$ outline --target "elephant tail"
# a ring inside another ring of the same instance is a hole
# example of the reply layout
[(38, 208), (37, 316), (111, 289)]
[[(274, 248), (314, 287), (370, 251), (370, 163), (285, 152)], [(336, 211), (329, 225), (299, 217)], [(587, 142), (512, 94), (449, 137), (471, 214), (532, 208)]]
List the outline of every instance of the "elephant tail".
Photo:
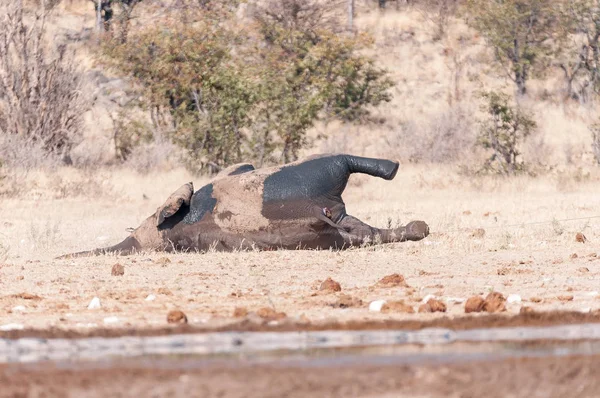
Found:
[(140, 250), (141, 246), (137, 240), (133, 236), (129, 236), (124, 240), (116, 245), (105, 248), (99, 248), (92, 250), (73, 253), (60, 256), (55, 259), (67, 259), (79, 257), (85, 257), (98, 255), (113, 254), (128, 255)]
[(388, 180), (392, 180), (395, 176), (399, 167), (399, 162), (392, 161), (384, 159), (367, 158), (349, 155), (346, 155), (346, 158), (350, 173), (363, 173)]

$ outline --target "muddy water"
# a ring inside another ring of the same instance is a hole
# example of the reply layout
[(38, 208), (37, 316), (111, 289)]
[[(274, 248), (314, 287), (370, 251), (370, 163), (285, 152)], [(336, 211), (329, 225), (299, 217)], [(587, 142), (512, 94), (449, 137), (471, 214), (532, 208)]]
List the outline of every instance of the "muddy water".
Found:
[(141, 337), (135, 336), (107, 338), (48, 339), (38, 338), (0, 339), (0, 363), (31, 363), (52, 361), (65, 366), (82, 361), (94, 365), (126, 358), (136, 358), (153, 366), (172, 366), (171, 362), (181, 366), (202, 366), (216, 362), (239, 364), (274, 362), (300, 366), (326, 366), (355, 362), (381, 364), (409, 364), (432, 362), (436, 363), (509, 358), (600, 354), (600, 324), (580, 324), (542, 327), (516, 327), (476, 329), (452, 331), (448, 329), (432, 328), (415, 331), (387, 330), (357, 331), (242, 332), (228, 332)]

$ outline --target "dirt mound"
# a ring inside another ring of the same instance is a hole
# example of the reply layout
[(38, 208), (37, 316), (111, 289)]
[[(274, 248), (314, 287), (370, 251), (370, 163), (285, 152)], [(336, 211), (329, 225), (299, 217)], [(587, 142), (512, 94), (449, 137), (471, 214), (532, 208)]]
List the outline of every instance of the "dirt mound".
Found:
[(403, 300), (394, 301), (386, 302), (381, 308), (381, 313), (415, 313), (413, 307), (407, 304)]
[(187, 324), (188, 322), (187, 316), (181, 311), (179, 310), (171, 310), (167, 315), (167, 322), (173, 324), (183, 323)]
[(278, 312), (274, 309), (270, 307), (263, 307), (256, 311), (256, 314), (261, 318), (268, 321), (278, 320), (283, 319), (287, 317), (287, 314), (283, 312)]
[(424, 304), (420, 306), (418, 312), (421, 313), (446, 312), (447, 308), (445, 304), (442, 302), (438, 300), (431, 298)]
[(335, 308), (342, 308), (361, 307), (363, 306), (363, 302), (361, 299), (344, 294), (341, 294), (338, 298), (336, 302), (330, 305)]
[(319, 288), (320, 291), (325, 292), (338, 292), (342, 290), (341, 285), (336, 281), (335, 281), (330, 277), (329, 277), (324, 281), (322, 282)]
[(404, 276), (401, 275), (397, 273), (393, 273), (395, 274), (388, 275), (379, 280), (376, 285), (380, 287), (408, 287), (408, 285), (405, 280)]
[(465, 306), (465, 313), (480, 312), (487, 312), (492, 313), (505, 311), (506, 309), (505, 305), (506, 299), (501, 293), (497, 292), (492, 292), (484, 299), (480, 296), (475, 296), (471, 297), (466, 301)]
[(111, 270), (111, 275), (114, 276), (123, 276), (124, 274), (124, 266), (118, 263), (117, 263), (115, 264), (114, 264)]

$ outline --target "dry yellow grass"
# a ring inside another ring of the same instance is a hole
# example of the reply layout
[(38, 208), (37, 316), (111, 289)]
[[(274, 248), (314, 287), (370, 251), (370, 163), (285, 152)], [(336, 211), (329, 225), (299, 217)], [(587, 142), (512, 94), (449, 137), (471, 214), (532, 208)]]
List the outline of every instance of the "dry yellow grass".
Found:
[[(379, 64), (387, 68), (397, 85), (392, 91), (394, 100), (373, 110), (373, 115), (383, 121), (365, 126), (350, 126), (334, 123), (316, 126), (314, 133), (328, 134), (328, 138), (316, 146), (314, 151), (333, 150), (352, 151), (369, 156), (392, 156), (405, 158), (417, 149), (421, 150), (436, 139), (437, 119), (462, 110), (472, 125), (460, 135), (472, 140), (476, 133), (477, 120), (482, 117), (478, 93), (482, 90), (497, 90), (514, 93), (514, 85), (494, 64), (492, 56), (483, 39), (460, 19), (450, 18), (447, 37), (437, 41), (433, 40), (433, 25), (420, 13), (410, 8), (400, 11), (390, 9), (383, 13), (366, 7), (358, 16), (356, 22), (359, 28), (372, 34), (375, 39), (375, 46), (371, 52)], [(573, 164), (590, 167), (594, 164), (591, 152), (591, 135), (587, 127), (597, 119), (593, 104), (564, 103), (560, 100), (563, 82), (559, 71), (550, 69), (543, 80), (529, 80), (529, 95), (521, 103), (532, 111), (539, 128), (523, 147), (523, 159), (534, 164), (555, 165)], [(481, 162), (483, 153), (473, 154), (473, 148), (469, 146), (458, 152), (455, 161), (463, 163)]]
[[(40, 186), (37, 194), (3, 201), (0, 216), (2, 221), (0, 275), (2, 323), (19, 323), (26, 326), (78, 328), (93, 325), (115, 327), (165, 325), (167, 311), (177, 308), (185, 312), (191, 324), (217, 325), (232, 321), (235, 306), (255, 310), (270, 305), (294, 318), (303, 315), (314, 321), (333, 317), (341, 320), (390, 317), (427, 319), (441, 314), (382, 314), (369, 312), (365, 305), (375, 299), (402, 300), (416, 308), (429, 293), (443, 300), (497, 291), (520, 295), (524, 301), (538, 297), (543, 301), (525, 303), (537, 310), (558, 309), (590, 310), (600, 308), (595, 279), (600, 271), (600, 259), (595, 257), (600, 218), (600, 201), (595, 187), (600, 176), (594, 173), (579, 183), (573, 177), (465, 178), (446, 168), (403, 166), (395, 180), (389, 182), (364, 176), (353, 176), (344, 196), (350, 213), (378, 227), (421, 218), (431, 225), (432, 235), (423, 241), (353, 249), (349, 251), (298, 251), (176, 254), (152, 253), (126, 257), (105, 256), (55, 261), (55, 255), (116, 243), (127, 235), (126, 228), (135, 227), (158, 207), (170, 192), (192, 178), (183, 171), (144, 176), (125, 171), (105, 174), (101, 188), (107, 193), (56, 198), (52, 185)], [(401, 273), (412, 288), (375, 286), (379, 279), (393, 273)], [(342, 293), (364, 300), (364, 307), (341, 309), (331, 306)], [(342, 285), (341, 293), (318, 293), (319, 284), (329, 276)], [(70, 170), (72, 186), (85, 183), (87, 176)], [(448, 303), (449, 316), (463, 314), (463, 304)], [(24, 292), (39, 295), (43, 300), (34, 301), (10, 296)], [(126, 268), (123, 276), (111, 276), (111, 267), (118, 262)], [(102, 309), (88, 310), (87, 305), (94, 296), (100, 297)], [(583, 232), (588, 240), (585, 244), (574, 241), (576, 232)], [(103, 318), (116, 315), (118, 322), (103, 325)], [(568, 294), (575, 298), (564, 303), (556, 297)], [(545, 224), (518, 226), (511, 225), (540, 221)], [(508, 305), (511, 313), (518, 311), (520, 304)], [(553, 221), (566, 218), (583, 218), (570, 222)], [(473, 232), (476, 228), (484, 228), (484, 237)], [(157, 297), (153, 302), (144, 300), (150, 293)], [(193, 178), (197, 188), (205, 181)]]

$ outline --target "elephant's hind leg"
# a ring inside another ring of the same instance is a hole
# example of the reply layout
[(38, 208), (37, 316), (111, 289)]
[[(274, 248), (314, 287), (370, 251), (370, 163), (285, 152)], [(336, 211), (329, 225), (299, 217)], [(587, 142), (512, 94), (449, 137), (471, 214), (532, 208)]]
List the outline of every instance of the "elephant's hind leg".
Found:
[(393, 229), (380, 229), (372, 227), (358, 219), (347, 214), (338, 224), (346, 230), (346, 233), (341, 232), (347, 244), (361, 244), (367, 242), (374, 243), (378, 242), (380, 243), (403, 242), (408, 240), (413, 241), (417, 241), (423, 239), (429, 235), (429, 227), (424, 221), (411, 221), (405, 226)]

